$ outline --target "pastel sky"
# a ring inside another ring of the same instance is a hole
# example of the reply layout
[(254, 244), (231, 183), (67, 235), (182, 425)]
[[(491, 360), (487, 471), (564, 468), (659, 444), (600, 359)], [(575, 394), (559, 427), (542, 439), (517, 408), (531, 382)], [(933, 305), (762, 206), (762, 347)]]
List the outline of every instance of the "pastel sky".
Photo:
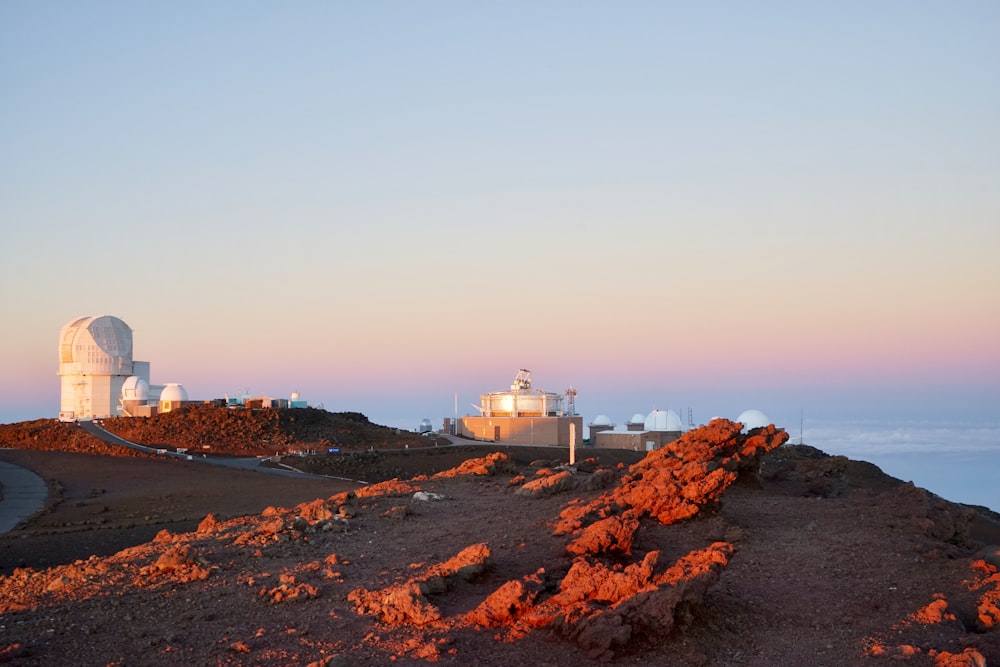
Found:
[(153, 383), (182, 382), (194, 399), (244, 391), (285, 396), (294, 390), (325, 409), (362, 411), (378, 423), (415, 428), (420, 419), (469, 413), (480, 393), (507, 389), (519, 368), (531, 369), (536, 387), (556, 392), (574, 385), (585, 422), (604, 412), (620, 423), (636, 412), (669, 407), (699, 422), (756, 407), (797, 433), (801, 417), (890, 413), (997, 421), (1000, 403), (1000, 2), (977, 2), (553, 2), (29, 2), (0, 2), (0, 423), (56, 415), (59, 401), (56, 348), (59, 327), (77, 316), (115, 314), (135, 329), (135, 358), (151, 361)]

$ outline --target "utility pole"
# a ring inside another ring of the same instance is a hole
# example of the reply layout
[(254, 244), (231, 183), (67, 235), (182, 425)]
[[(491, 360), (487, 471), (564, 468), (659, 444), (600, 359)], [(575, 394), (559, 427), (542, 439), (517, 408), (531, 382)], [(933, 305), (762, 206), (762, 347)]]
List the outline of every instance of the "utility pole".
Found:
[(570, 452), (569, 465), (571, 466), (575, 465), (575, 449), (576, 427), (575, 423), (571, 422), (570, 425)]

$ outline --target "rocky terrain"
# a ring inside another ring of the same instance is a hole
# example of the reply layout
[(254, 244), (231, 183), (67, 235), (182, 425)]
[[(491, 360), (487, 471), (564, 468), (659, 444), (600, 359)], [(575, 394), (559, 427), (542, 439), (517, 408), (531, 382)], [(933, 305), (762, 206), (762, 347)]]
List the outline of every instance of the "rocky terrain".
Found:
[[(741, 434), (740, 424), (717, 420), (650, 455), (584, 449), (575, 466), (566, 465), (565, 450), (532, 451), (484, 445), (393, 451), (357, 440), (355, 456), (286, 458), (323, 471), (369, 474), (369, 485), (327, 478), (291, 479), (188, 462), (44, 451), (43, 437), (5, 440), (38, 445), (0, 453), (0, 459), (30, 467), (47, 480), (53, 493), (46, 510), (0, 539), (0, 661), (18, 665), (232, 664), (335, 665), (413, 664), (494, 665), (848, 665), (852, 664), (983, 665), (1000, 661), (1000, 576), (997, 572), (1000, 525), (990, 511), (950, 503), (863, 463), (784, 443), (786, 434), (771, 428)], [(165, 425), (162, 434), (128, 438), (179, 446)], [(229, 438), (209, 434), (213, 448)], [(84, 441), (65, 446), (86, 452)]]
[[(153, 447), (163, 447), (173, 450), (180, 448), (211, 455), (246, 456), (285, 454), (292, 451), (326, 450), (331, 447), (359, 450), (427, 446), (428, 440), (414, 433), (373, 424), (364, 415), (354, 412), (331, 413), (317, 408), (271, 409), (226, 408), (208, 404), (190, 404), (175, 412), (158, 414), (147, 418), (114, 418), (102, 420), (101, 424), (107, 430), (127, 440)], [(113, 455), (141, 455), (135, 452), (124, 454), (120, 448), (107, 446), (68, 424), (52, 420), (40, 420), (0, 426), (0, 443), (13, 448)]]

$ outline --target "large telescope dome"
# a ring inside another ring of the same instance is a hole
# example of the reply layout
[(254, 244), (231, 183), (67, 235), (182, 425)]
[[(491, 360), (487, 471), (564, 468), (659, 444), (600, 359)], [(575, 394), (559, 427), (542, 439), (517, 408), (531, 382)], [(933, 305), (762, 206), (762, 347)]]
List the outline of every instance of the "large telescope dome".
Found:
[(64, 325), (60, 333), (59, 357), (62, 375), (66, 373), (132, 375), (132, 331), (126, 323), (117, 317), (104, 315), (76, 319)]

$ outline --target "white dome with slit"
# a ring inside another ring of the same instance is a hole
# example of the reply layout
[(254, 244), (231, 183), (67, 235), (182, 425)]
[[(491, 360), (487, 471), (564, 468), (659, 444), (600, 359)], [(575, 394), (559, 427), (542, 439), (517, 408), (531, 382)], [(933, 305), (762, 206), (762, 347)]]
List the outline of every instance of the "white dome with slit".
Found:
[(595, 426), (613, 426), (613, 424), (608, 416), (604, 414), (598, 414), (591, 423), (591, 424)]
[(149, 394), (149, 385), (143, 378), (136, 376), (130, 376), (125, 381), (122, 387), (121, 395), (124, 400), (147, 401)]
[(646, 416), (644, 423), (644, 427), (646, 431), (683, 431), (683, 426), (680, 417), (672, 410), (654, 410)]

